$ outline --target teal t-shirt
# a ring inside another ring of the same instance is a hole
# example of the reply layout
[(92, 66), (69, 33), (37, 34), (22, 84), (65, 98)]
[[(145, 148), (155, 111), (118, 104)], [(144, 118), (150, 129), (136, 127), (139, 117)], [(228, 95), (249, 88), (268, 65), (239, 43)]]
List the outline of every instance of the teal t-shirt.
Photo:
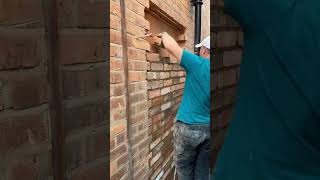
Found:
[(320, 180), (320, 174), (320, 0), (225, 0), (225, 11), (236, 19), (244, 29), (244, 47), (243, 62), (241, 66), (241, 74), (235, 108), (235, 112), (227, 133), (225, 142), (218, 156), (215, 173), (214, 180)]
[(192, 53), (186, 50), (183, 50), (183, 54), (181, 59), (180, 64), (186, 71), (186, 79), (185, 84), (182, 101), (179, 108), (176, 119), (188, 124), (210, 124), (210, 60), (203, 58)]

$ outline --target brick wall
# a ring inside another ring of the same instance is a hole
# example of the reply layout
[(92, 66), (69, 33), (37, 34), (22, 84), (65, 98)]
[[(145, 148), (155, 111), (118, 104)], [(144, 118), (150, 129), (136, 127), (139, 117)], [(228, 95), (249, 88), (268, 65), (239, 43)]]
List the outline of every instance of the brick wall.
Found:
[(211, 34), (213, 45), (213, 61), (211, 71), (212, 79), (212, 99), (213, 97), (212, 106), (213, 109), (212, 114), (212, 132), (211, 130), (214, 150), (213, 149), (212, 161), (214, 165), (218, 152), (223, 144), (224, 137), (227, 131), (227, 128), (231, 118), (236, 92), (237, 83), (239, 79), (240, 67), (242, 53), (243, 37), (241, 30), (238, 24), (230, 17), (224, 14), (223, 10), (224, 2), (223, 0), (213, 0), (211, 7), (211, 16), (212, 20), (211, 29)]
[[(194, 31), (194, 11), (189, 0), (172, 1), (168, 0), (164, 1), (156, 0), (126, 0), (126, 17), (128, 36), (128, 49), (130, 90), (131, 114), (131, 132), (133, 156), (134, 175), (135, 179), (173, 179), (173, 148), (172, 133), (175, 115), (181, 99), (185, 78), (185, 73), (182, 68), (178, 65), (176, 60), (164, 50), (151, 46), (142, 38), (135, 38), (143, 35), (148, 31), (155, 32), (154, 27), (158, 27), (160, 22), (150, 20), (148, 13), (152, 11), (163, 17), (158, 20), (164, 19), (174, 25), (168, 28), (168, 31), (173, 28), (172, 32), (178, 31), (176, 38), (181, 45), (192, 51), (193, 51)], [(109, 2), (111, 6), (110, 29), (110, 36), (111, 40), (110, 47), (110, 64), (111, 96), (110, 100), (111, 104), (111, 134), (110, 138), (111, 144), (111, 161), (110, 163), (111, 179), (127, 179), (128, 167), (128, 149), (126, 135), (127, 131), (126, 126), (124, 77), (122, 56), (121, 27), (120, 22), (121, 18), (120, 5), (119, 0), (113, 0)], [(203, 28), (205, 33), (209, 34), (209, 27), (207, 23)]]
[[(0, 4), (0, 40), (0, 132), (1, 136), (0, 147), (0, 179), (7, 180), (22, 178), (27, 180), (44, 179), (52, 179), (51, 152), (51, 120), (49, 110), (49, 102), (48, 57), (46, 46), (47, 39), (45, 36), (43, 6), (42, 1), (3, 0)], [(66, 172), (68, 179), (74, 180), (97, 179), (105, 179), (107, 166), (107, 130), (106, 121), (107, 99), (106, 94), (107, 86), (107, 68), (104, 62), (103, 49), (104, 31), (106, 31), (106, 21), (103, 15), (106, 10), (106, 4), (102, 1), (78, 0), (59, 0), (58, 5), (59, 37), (58, 56), (61, 63), (63, 96), (63, 122), (65, 122), (66, 144), (65, 149)]]

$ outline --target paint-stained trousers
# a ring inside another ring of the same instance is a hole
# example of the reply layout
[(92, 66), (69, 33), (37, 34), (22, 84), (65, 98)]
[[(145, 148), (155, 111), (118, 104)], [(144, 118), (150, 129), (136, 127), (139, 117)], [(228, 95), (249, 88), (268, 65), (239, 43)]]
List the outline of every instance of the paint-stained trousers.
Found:
[(177, 173), (179, 180), (209, 180), (210, 166), (210, 125), (192, 125), (186, 124), (180, 121), (175, 124), (174, 133), (175, 157), (175, 164)]

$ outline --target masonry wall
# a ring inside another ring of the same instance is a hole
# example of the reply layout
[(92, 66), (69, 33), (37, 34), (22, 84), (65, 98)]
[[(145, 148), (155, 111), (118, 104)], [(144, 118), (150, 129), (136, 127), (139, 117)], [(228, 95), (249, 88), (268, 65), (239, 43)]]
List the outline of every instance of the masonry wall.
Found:
[[(48, 40), (45, 35), (43, 1), (2, 0), (0, 4), (0, 105), (0, 179), (7, 180), (21, 179), (30, 180), (40, 180), (52, 179), (51, 140), (51, 122), (56, 119), (51, 119), (49, 107), (50, 96), (49, 89), (51, 83), (48, 79), (48, 50), (46, 44)], [(78, 0), (58, 0), (58, 7), (59, 36), (58, 43), (58, 59), (61, 63), (61, 68), (63, 96), (63, 120), (65, 128), (65, 155), (67, 180), (106, 179), (107, 159), (107, 129), (106, 124), (107, 96), (107, 69), (103, 41), (107, 35), (103, 35), (106, 30), (106, 3), (102, 1)]]
[(212, 87), (212, 106), (213, 110), (211, 115), (212, 119), (212, 131), (211, 131), (214, 150), (212, 154), (212, 165), (214, 165), (219, 151), (223, 143), (225, 135), (232, 116), (237, 86), (240, 74), (240, 66), (242, 57), (243, 35), (239, 26), (232, 18), (223, 13), (224, 0), (212, 0), (211, 9), (211, 15), (212, 21), (211, 30), (211, 34), (213, 45), (213, 53), (211, 73)]
[[(163, 49), (156, 48), (147, 43), (144, 38), (135, 38), (143, 35), (152, 29), (153, 25), (159, 22), (149, 21), (148, 14), (151, 9), (158, 14), (162, 14), (162, 19), (169, 20), (169, 24), (174, 24), (172, 28), (180, 29), (177, 38), (181, 45), (192, 51), (194, 46), (194, 12), (189, 0), (172, 1), (168, 0), (163, 1), (157, 0), (126, 0), (126, 17), (128, 36), (129, 78), (130, 82), (131, 122), (132, 140), (134, 175), (135, 179), (173, 179), (174, 165), (172, 133), (177, 109), (181, 100), (185, 78), (185, 73), (174, 58), (167, 52)], [(124, 86), (124, 80), (122, 54), (121, 30), (120, 21), (121, 17), (119, 0), (114, 0), (110, 2), (111, 6), (111, 16), (110, 20), (111, 56), (110, 62), (111, 68), (111, 135), (110, 139), (111, 143), (111, 179), (127, 179), (128, 167), (128, 151), (126, 135), (127, 131), (126, 126)], [(209, 26), (205, 27), (206, 23), (204, 23), (203, 28), (205, 33), (209, 34)]]

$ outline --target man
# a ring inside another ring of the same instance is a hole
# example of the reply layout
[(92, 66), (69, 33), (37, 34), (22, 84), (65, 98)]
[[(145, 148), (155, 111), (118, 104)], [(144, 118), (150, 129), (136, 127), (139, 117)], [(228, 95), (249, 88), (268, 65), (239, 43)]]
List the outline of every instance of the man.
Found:
[(234, 116), (232, 120), (222, 149), (218, 156), (218, 160), (216, 165), (215, 180), (320, 180), (320, 68), (320, 0), (310, 0), (225, 0), (225, 11), (239, 21), (244, 30), (244, 54)]
[(161, 34), (161, 39), (164, 47), (179, 60), (180, 65), (186, 70), (186, 80), (184, 90), (183, 98), (176, 117), (177, 121), (174, 132), (174, 137), (176, 161), (176, 168), (179, 180), (209, 180), (209, 170), (210, 132), (209, 134), (210, 122), (210, 37), (208, 37), (195, 47), (200, 47), (200, 52), (198, 56), (180, 47), (177, 43), (167, 32)]

